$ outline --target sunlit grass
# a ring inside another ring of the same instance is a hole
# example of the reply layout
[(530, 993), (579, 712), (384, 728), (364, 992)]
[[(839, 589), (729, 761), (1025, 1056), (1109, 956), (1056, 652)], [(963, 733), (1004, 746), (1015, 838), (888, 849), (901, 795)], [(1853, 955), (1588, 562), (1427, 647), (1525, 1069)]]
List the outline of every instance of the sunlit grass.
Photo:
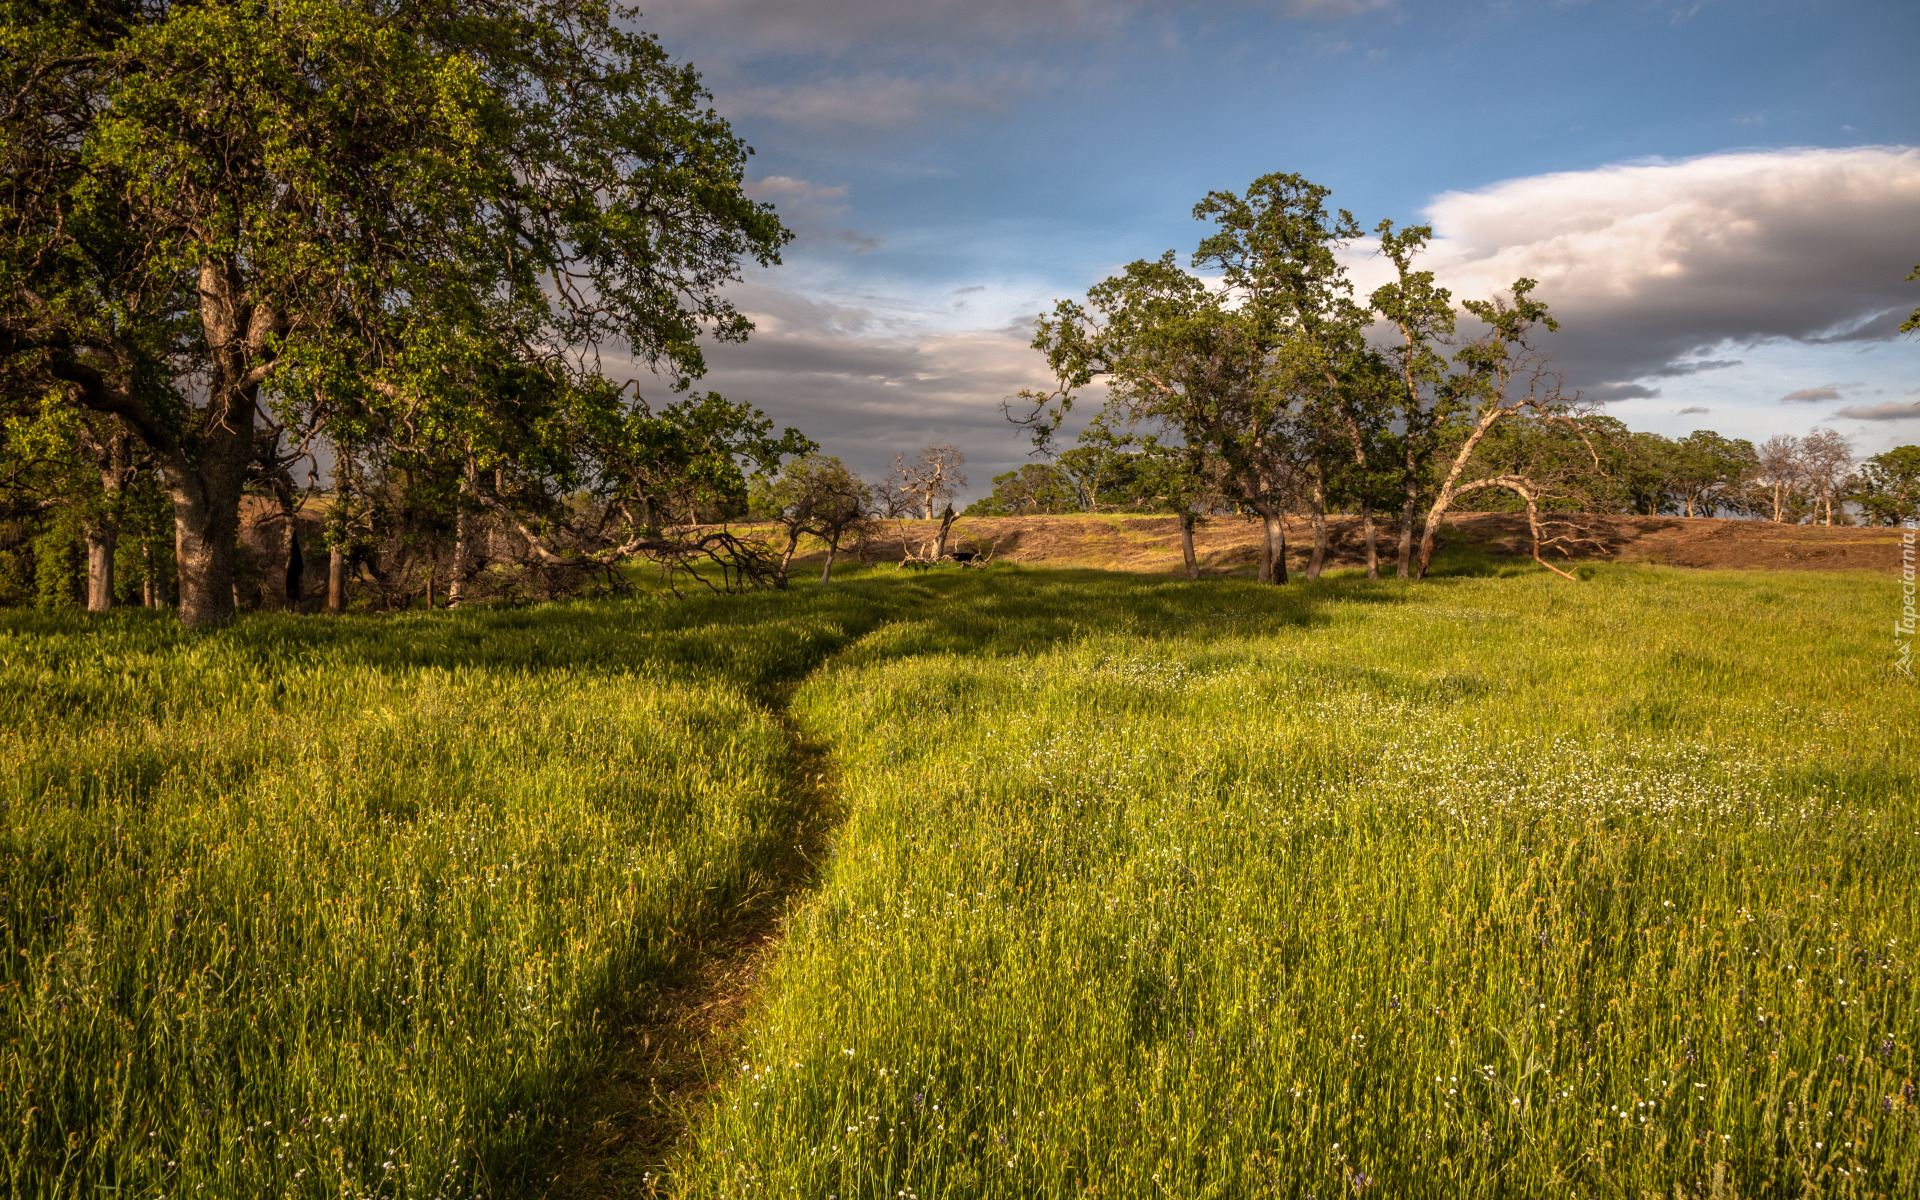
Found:
[(873, 632), (800, 689), (798, 719), (841, 754), (849, 816), (821, 891), (795, 921), (749, 1046), (680, 1171), (683, 1195), (921, 1196), (1910, 1195), (1920, 1185), (1915, 1073), (1916, 695), (1889, 671), (1890, 585), (1865, 576), (1737, 575), (1604, 567), (1576, 586), (1529, 573), (1406, 584), (1342, 579), (1286, 589), (999, 571), (935, 577), (948, 599)]
[(751, 889), (792, 822), (788, 743), (763, 701), (893, 603), (874, 588), (686, 602), (646, 602), (344, 621), (253, 616), (215, 635), (190, 635), (151, 615), (0, 617), (0, 1082), (0, 1180), (13, 1196), (449, 1196), (508, 1191), (543, 1150), (552, 1115), (605, 1041), (610, 1012), (673, 968), (735, 899)]

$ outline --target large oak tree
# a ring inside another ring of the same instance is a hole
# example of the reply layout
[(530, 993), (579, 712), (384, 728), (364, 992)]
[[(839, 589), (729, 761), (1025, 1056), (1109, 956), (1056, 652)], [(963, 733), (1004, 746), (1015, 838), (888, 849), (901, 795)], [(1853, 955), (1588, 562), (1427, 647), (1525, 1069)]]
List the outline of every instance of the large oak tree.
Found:
[(358, 440), (437, 421), (436, 436), (493, 424), (498, 398), (486, 385), (504, 368), (535, 369), (598, 404), (600, 425), (616, 417), (621, 391), (595, 385), (604, 346), (683, 386), (703, 370), (699, 338), (741, 339), (750, 325), (721, 294), (744, 260), (772, 263), (787, 235), (772, 211), (741, 192), (746, 148), (712, 109), (695, 73), (631, 27), (635, 12), (595, 0), (288, 0), (183, 4), (156, 0), (17, 0), (4, 7), (0, 108), (0, 347), (8, 390), (61, 387), (81, 406), (117, 418), (154, 453), (174, 507), (182, 621), (202, 625), (229, 616), (240, 494), (262, 457), (263, 427), (299, 442), (338, 428)]

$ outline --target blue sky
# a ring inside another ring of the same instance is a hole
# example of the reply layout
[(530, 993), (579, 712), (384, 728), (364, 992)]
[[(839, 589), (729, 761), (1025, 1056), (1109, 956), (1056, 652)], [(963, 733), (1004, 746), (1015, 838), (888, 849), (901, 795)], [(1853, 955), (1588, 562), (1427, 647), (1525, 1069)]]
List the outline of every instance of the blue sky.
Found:
[[(1632, 426), (1676, 434), (1699, 426), (1750, 438), (1830, 424), (1866, 454), (1920, 438), (1920, 344), (1892, 330), (1920, 296), (1902, 277), (1920, 260), (1919, 4), (1400, 3), (1345, 0), (1096, 3), (1091, 0), (667, 0), (640, 21), (704, 74), (721, 108), (757, 151), (748, 178), (801, 235), (781, 267), (746, 278), (737, 295), (762, 328), (746, 346), (716, 349), (706, 385), (757, 404), (869, 473), (928, 440), (952, 440), (967, 452), (975, 495), (1026, 451), (999, 414), (1000, 399), (1045, 380), (1023, 330), (1034, 314), (1135, 258), (1191, 249), (1202, 229), (1187, 214), (1200, 196), (1279, 169), (1309, 175), (1363, 222), (1435, 220), (1441, 236), (1432, 265), (1465, 296), (1530, 273), (1567, 325), (1550, 343), (1573, 383)], [(1355, 246), (1355, 278), (1369, 287), (1379, 262)]]

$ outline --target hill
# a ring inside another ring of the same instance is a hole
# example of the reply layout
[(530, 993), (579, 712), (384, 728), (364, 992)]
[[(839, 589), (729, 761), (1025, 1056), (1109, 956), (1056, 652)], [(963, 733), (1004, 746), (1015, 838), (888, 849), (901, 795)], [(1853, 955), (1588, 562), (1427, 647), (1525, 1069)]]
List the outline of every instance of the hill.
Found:
[[(1554, 518), (1556, 532), (1573, 529), (1582, 540), (1571, 556), (1576, 561), (1645, 562), (1696, 568), (1851, 570), (1896, 571), (1900, 561), (1901, 532), (1898, 528), (1800, 526), (1738, 519), (1576, 515)], [(989, 554), (996, 560), (1160, 574), (1180, 574), (1183, 565), (1176, 517), (1077, 515), (959, 518), (949, 545)], [(1437, 539), (1440, 550), (1509, 559), (1530, 557), (1525, 519), (1521, 514), (1475, 513), (1450, 516)], [(1203, 574), (1247, 574), (1258, 560), (1258, 526), (1252, 518), (1214, 517), (1196, 531), (1196, 547)], [(895, 560), (931, 540), (938, 522), (892, 520), (868, 544), (865, 557), (874, 562)], [(1363, 534), (1358, 517), (1333, 517), (1330, 570), (1365, 567)], [(1305, 517), (1288, 521), (1289, 568), (1303, 570), (1311, 547), (1311, 530)], [(1394, 547), (1391, 530), (1379, 531), (1380, 557), (1390, 572)]]

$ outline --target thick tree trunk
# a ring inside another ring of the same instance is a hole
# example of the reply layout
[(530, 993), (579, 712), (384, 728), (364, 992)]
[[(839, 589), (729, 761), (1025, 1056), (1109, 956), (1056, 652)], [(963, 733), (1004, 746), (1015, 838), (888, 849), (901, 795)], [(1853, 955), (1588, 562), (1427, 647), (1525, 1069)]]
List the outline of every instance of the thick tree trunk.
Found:
[(1311, 528), (1313, 536), (1313, 546), (1306, 573), (1309, 580), (1320, 578), (1323, 569), (1328, 547), (1328, 532), (1326, 516), (1326, 497), (1325, 474), (1321, 464), (1315, 461), (1312, 470), (1311, 508)]
[(176, 555), (179, 574), (179, 611), (182, 624), (190, 628), (222, 623), (232, 618), (235, 610), (234, 558), (239, 521), (240, 482), (244, 477), (244, 458), (229, 479), (215, 475), (205, 467), (171, 489), (174, 509)]
[(113, 607), (114, 555), (118, 530), (110, 523), (103, 523), (97, 527), (90, 527), (83, 531), (87, 554), (87, 609), (91, 612), (103, 612)]
[(328, 613), (337, 617), (343, 613), (346, 599), (347, 567), (346, 557), (343, 547), (336, 545), (330, 549), (328, 580)]
[(1189, 580), (1198, 580), (1199, 574), (1194, 536), (1195, 516), (1191, 511), (1183, 511), (1180, 515), (1180, 529), (1186, 576)]
[(202, 414), (196, 461), (176, 460), (166, 474), (174, 510), (181, 624), (190, 628), (218, 624), (231, 619), (236, 607), (234, 565), (241, 493), (254, 452), (254, 426), (258, 381), (265, 373), (251, 368), (254, 358), (262, 354), (276, 324), (273, 314), (246, 299), (240, 267), (235, 263), (207, 261), (198, 271), (201, 323), (208, 352), (207, 408)]
[(1286, 536), (1284, 518), (1276, 514), (1263, 514), (1263, 557), (1264, 561), (1263, 581), (1283, 585), (1289, 581), (1286, 559)]
[(820, 583), (824, 585), (831, 581), (831, 572), (837, 553), (837, 539), (828, 540), (825, 561), (820, 579)]

